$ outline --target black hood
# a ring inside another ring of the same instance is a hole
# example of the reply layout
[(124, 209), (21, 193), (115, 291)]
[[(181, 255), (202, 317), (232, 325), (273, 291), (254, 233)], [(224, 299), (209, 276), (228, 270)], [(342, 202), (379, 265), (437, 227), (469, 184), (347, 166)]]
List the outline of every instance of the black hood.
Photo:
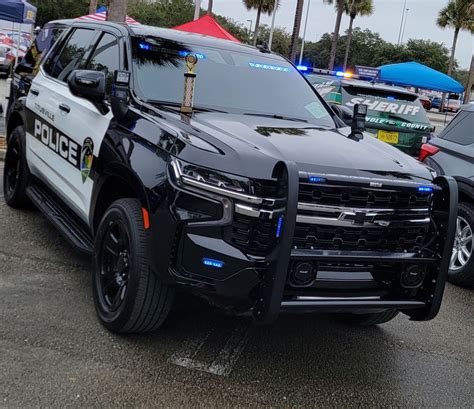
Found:
[[(249, 176), (259, 173), (259, 177), (269, 177), (276, 161), (295, 161), (300, 170), (312, 173), (335, 173), (355, 176), (378, 177), (432, 180), (431, 173), (424, 165), (395, 148), (367, 134), (359, 141), (348, 138), (351, 128), (341, 128), (332, 130), (322, 129), (310, 123), (246, 115), (211, 113), (196, 113), (191, 121), (193, 137), (199, 137), (204, 143), (193, 143), (193, 138), (189, 140), (191, 144), (202, 148), (209, 144), (221, 154), (203, 156), (207, 162), (202, 164), (229, 172)], [(190, 157), (190, 162), (196, 162)]]

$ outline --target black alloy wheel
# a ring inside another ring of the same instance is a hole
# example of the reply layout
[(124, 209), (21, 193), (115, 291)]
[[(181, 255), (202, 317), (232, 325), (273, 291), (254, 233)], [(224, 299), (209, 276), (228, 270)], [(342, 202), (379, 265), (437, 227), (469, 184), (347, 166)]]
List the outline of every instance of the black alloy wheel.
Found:
[(30, 182), (30, 175), (26, 159), (25, 140), (25, 134), (23, 126), (15, 128), (9, 140), (5, 160), (3, 179), (3, 187), (5, 200), (8, 205), (15, 208), (21, 208), (28, 207), (31, 203), (26, 194), (26, 189)]
[(99, 298), (103, 309), (111, 314), (115, 313), (121, 308), (127, 292), (130, 272), (130, 262), (131, 256), (128, 233), (123, 223), (120, 219), (116, 219), (108, 224), (100, 254), (100, 274), (96, 276), (97, 284), (99, 291)]

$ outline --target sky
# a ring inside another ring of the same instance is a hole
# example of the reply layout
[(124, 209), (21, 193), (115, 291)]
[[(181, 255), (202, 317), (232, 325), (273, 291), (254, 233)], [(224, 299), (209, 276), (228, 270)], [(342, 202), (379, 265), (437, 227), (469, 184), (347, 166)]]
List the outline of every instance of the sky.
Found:
[[(404, 42), (411, 38), (416, 39), (428, 39), (443, 43), (450, 49), (452, 44), (453, 36), (453, 29), (441, 29), (436, 24), (436, 19), (439, 11), (449, 0), (406, 0), (406, 7), (408, 11), (404, 35)], [(353, 26), (377, 32), (387, 41), (397, 43), (405, 0), (374, 0), (375, 11), (373, 15), (368, 17), (357, 17)], [(307, 40), (316, 41), (325, 33), (333, 31), (335, 20), (334, 6), (323, 4), (323, 0), (311, 0), (306, 36)], [(255, 22), (256, 11), (247, 11), (241, 0), (214, 0), (214, 12), (231, 18), (247, 26), (251, 24), (246, 20), (251, 19)], [(473, 36), (467, 32), (462, 32), (459, 36), (456, 51), (456, 58), (461, 68), (469, 69), (474, 47)], [(276, 16), (275, 25), (285, 28), (288, 32), (292, 32), (296, 0), (280, 0), (281, 4)], [(341, 33), (345, 31), (349, 23), (348, 17), (344, 15), (341, 27)], [(302, 37), (308, 1), (305, 0), (303, 19), (303, 24), (300, 35)], [(271, 25), (271, 17), (266, 15), (262, 19), (262, 23)], [(202, 0), (202, 7), (206, 9), (208, 0)]]

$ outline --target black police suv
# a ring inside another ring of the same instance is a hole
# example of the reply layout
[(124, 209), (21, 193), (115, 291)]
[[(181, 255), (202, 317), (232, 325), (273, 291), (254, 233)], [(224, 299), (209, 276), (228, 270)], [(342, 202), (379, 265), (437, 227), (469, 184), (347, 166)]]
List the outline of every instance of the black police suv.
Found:
[(468, 104), (462, 106), (459, 112), (437, 138), (432, 139), (429, 143), (422, 146), (420, 159), (435, 170), (438, 174), (449, 175), (456, 179), (459, 191), (459, 204), (454, 247), (453, 247), (448, 278), (452, 283), (465, 286), (474, 286), (474, 104)]
[[(456, 182), (448, 177), (436, 177), (428, 168), (394, 148), (362, 133), (364, 106), (359, 106), (352, 130), (340, 120), (290, 62), (265, 50), (172, 30), (107, 23), (69, 22), (48, 53), (43, 52), (36, 75), (31, 81), (20, 74), (29, 68), (20, 66), (16, 72), (7, 115), (8, 146), (4, 173), (5, 201), (16, 209), (34, 203), (75, 247), (93, 255), (93, 293), (98, 316), (105, 327), (117, 333), (145, 332), (157, 329), (167, 317), (177, 288), (202, 296), (232, 313), (252, 315), (257, 322), (270, 323), (282, 312), (335, 312), (341, 318), (364, 324), (385, 323), (401, 311), (415, 321), (435, 318), (441, 304), (454, 238), (457, 198)], [(185, 81), (195, 76), (193, 112), (183, 113)]]

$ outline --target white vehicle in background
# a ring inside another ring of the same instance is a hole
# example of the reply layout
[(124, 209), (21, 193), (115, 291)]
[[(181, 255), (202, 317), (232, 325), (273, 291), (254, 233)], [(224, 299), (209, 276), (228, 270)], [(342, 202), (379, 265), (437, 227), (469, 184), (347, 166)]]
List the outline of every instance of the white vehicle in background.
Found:
[(10, 72), (15, 60), (15, 56), (16, 55), (11, 52), (12, 48), (11, 46), (0, 44), (0, 74), (7, 76), (9, 72)]

